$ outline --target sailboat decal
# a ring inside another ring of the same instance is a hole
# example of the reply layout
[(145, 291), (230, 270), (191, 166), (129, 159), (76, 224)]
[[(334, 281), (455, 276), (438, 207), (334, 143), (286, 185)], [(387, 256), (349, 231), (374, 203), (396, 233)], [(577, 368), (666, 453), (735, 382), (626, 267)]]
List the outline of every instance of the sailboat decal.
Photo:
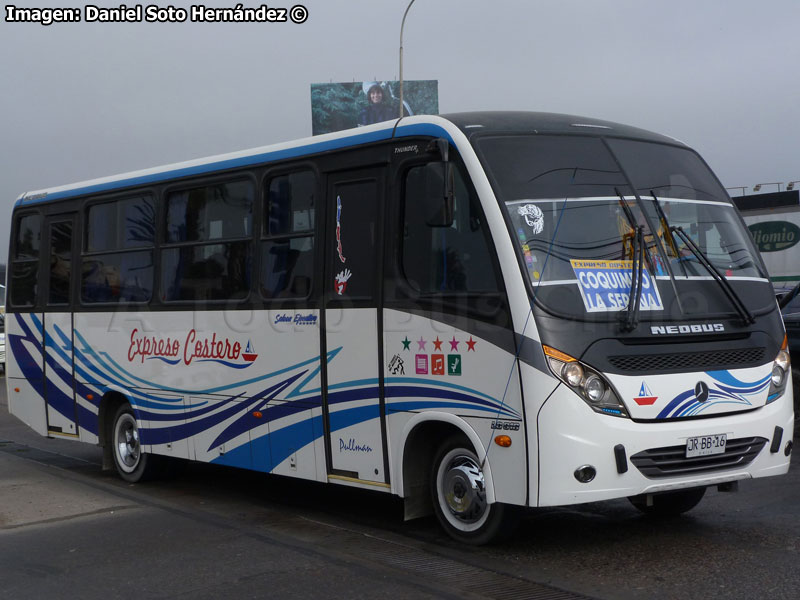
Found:
[(654, 404), (657, 400), (657, 396), (654, 396), (649, 388), (643, 380), (640, 390), (639, 395), (633, 399), (638, 405), (645, 406), (649, 406)]
[(245, 361), (250, 362), (255, 361), (258, 356), (254, 349), (250, 340), (249, 339), (247, 345), (242, 355)]

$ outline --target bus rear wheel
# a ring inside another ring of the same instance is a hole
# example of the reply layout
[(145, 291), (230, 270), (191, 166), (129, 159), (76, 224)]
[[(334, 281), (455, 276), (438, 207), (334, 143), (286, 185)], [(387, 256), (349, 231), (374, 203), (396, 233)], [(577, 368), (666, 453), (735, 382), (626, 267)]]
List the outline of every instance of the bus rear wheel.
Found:
[(153, 477), (156, 470), (157, 457), (143, 452), (140, 440), (138, 424), (132, 409), (129, 404), (124, 404), (116, 411), (112, 425), (112, 432), (113, 456), (116, 469), (121, 478), (129, 482), (139, 482)]
[(658, 517), (674, 517), (693, 509), (704, 497), (706, 490), (705, 486), (678, 491), (654, 494), (651, 502), (648, 506), (647, 495), (642, 495), (629, 497), (629, 500), (638, 510), (647, 515)]
[(433, 462), (431, 473), (431, 483), (432, 501), (437, 518), (444, 529), (454, 540), (473, 545), (478, 545), (503, 539), (512, 532), (518, 516), (517, 507), (499, 503), (488, 504), (486, 497), (485, 479), (479, 459), (466, 440), (461, 437), (452, 437), (441, 445)]

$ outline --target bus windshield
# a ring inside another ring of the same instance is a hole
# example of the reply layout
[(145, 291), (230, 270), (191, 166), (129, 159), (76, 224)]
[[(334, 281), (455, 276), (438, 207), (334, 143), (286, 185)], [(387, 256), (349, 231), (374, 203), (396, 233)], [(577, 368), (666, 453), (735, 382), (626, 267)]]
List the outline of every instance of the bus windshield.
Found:
[[(723, 189), (700, 158), (688, 149), (650, 142), (571, 136), (501, 136), (482, 138), (477, 144), (494, 181), (495, 189), (513, 227), (513, 238), (521, 249), (533, 287), (568, 286), (581, 292), (583, 302), (565, 302), (565, 295), (552, 290), (536, 297), (574, 312), (607, 312), (626, 309), (638, 229), (642, 230), (645, 279), (642, 311), (659, 311), (665, 309), (659, 290), (670, 286), (655, 283), (660, 280), (705, 281), (713, 277), (694, 250), (699, 249), (717, 271), (732, 281), (766, 278), (763, 268), (740, 220)], [(593, 286), (604, 293), (596, 306), (587, 294)], [(671, 228), (679, 226), (697, 248), (693, 249)], [(713, 307), (712, 313), (727, 307)]]

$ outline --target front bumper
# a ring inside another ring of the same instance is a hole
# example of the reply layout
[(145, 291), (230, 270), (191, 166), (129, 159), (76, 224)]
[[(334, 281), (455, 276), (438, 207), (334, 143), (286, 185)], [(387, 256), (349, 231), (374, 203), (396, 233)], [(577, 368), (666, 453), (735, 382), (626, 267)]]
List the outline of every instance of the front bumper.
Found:
[[(630, 419), (598, 414), (566, 386), (560, 385), (545, 403), (539, 413), (537, 424), (539, 447), (538, 506), (556, 506), (604, 500), (692, 487), (715, 485), (732, 481), (784, 474), (788, 471), (790, 459), (784, 452), (787, 443), (792, 439), (794, 418), (792, 402), (792, 388), (790, 382), (783, 397), (768, 405), (745, 413), (665, 422), (635, 422)], [(658, 448), (685, 446), (688, 437), (726, 433), (729, 441), (750, 438), (766, 438), (764, 446), (748, 465), (728, 465), (699, 473), (687, 473), (671, 476), (647, 477), (629, 459), (637, 453)], [(596, 476), (588, 483), (579, 483), (574, 475), (576, 469), (588, 465), (596, 468)], [(624, 449), (626, 472), (620, 472), (614, 448), (620, 444)], [(777, 427), (783, 431), (776, 452), (771, 451)]]

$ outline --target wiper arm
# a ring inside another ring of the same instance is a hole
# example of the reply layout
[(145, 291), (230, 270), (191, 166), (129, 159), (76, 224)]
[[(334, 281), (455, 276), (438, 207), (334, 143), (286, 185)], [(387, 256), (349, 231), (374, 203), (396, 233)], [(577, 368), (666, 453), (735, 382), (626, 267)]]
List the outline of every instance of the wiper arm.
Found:
[(627, 310), (622, 327), (623, 331), (629, 332), (635, 329), (638, 323), (638, 318), (642, 289), (642, 285), (644, 265), (643, 255), (644, 251), (644, 226), (639, 226), (636, 230), (633, 248), (633, 257), (631, 287)]
[[(618, 188), (615, 187), (614, 189), (619, 199), (619, 203), (622, 208), (628, 222), (633, 232), (632, 244), (635, 241), (636, 233), (637, 229), (636, 220), (624, 197), (621, 193)], [(650, 258), (649, 253), (643, 251), (643, 254), (649, 265), (651, 270), (655, 273), (655, 268)], [(623, 258), (624, 256), (624, 245), (623, 247)]]
[(755, 318), (742, 301), (725, 276), (713, 265), (705, 254), (685, 232), (680, 226), (673, 226), (669, 230), (677, 234), (699, 261), (719, 284), (722, 289), (746, 324), (751, 324), (755, 323)]
[[(654, 191), (650, 189), (650, 193), (653, 198), (656, 209), (665, 237), (669, 236), (669, 244), (676, 258), (681, 258), (666, 215), (664, 212), (660, 202)], [(670, 281), (678, 307), (682, 314), (685, 314), (680, 295), (678, 292), (672, 267), (669, 258), (666, 254), (666, 248), (662, 248), (662, 243), (667, 244), (666, 238), (660, 241), (656, 240), (658, 249), (668, 273)], [(685, 276), (687, 274), (685, 266), (681, 263), (681, 267)]]
[[(622, 326), (622, 330), (628, 332), (636, 328), (641, 295), (641, 284), (643, 276), (643, 262), (641, 254), (644, 250), (644, 241), (643, 226), (636, 226), (633, 214), (624, 197), (617, 188), (614, 188), (619, 198), (619, 203), (633, 232), (632, 241), (632, 257), (631, 286), (628, 304)], [(623, 259), (624, 257), (624, 241), (623, 243)]]
[(653, 190), (650, 190), (650, 193), (653, 198), (657, 213), (665, 232), (669, 235), (669, 244), (676, 257), (679, 257), (679, 253), (672, 234), (668, 220), (661, 206), (660, 201)]

